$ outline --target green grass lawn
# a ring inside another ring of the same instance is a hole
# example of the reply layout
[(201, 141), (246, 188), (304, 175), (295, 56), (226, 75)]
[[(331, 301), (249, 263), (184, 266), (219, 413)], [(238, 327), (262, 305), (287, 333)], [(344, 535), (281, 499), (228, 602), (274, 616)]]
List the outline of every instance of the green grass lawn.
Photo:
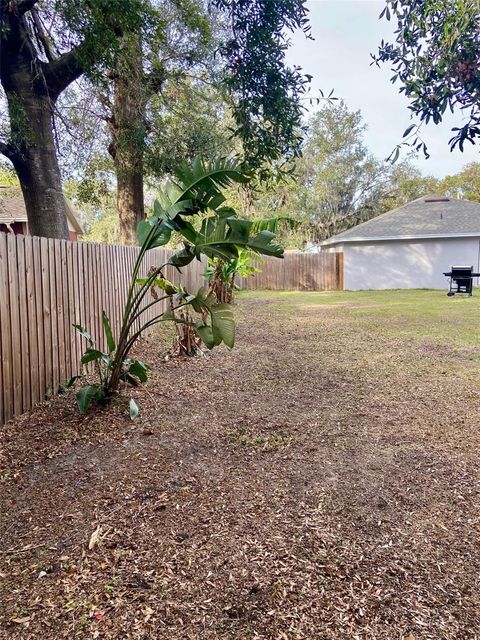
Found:
[(337, 307), (342, 313), (342, 317), (348, 317), (351, 323), (366, 326), (372, 331), (376, 331), (393, 336), (417, 338), (421, 340), (429, 339), (433, 344), (457, 347), (480, 347), (480, 293), (477, 289), (472, 297), (462, 296), (447, 297), (445, 290), (387, 290), (383, 291), (344, 291), (314, 292), (292, 291), (285, 292), (269, 291), (243, 291), (238, 296), (243, 300), (264, 299), (280, 311), (289, 314), (300, 306)]

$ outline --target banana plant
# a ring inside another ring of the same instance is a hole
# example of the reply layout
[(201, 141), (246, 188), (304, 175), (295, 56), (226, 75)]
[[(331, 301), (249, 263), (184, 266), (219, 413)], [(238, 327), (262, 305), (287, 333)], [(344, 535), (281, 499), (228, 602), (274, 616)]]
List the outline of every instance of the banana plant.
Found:
[(239, 288), (235, 282), (237, 276), (247, 278), (261, 271), (254, 263), (255, 257), (258, 262), (258, 257), (246, 250), (242, 249), (239, 253), (238, 257), (227, 261), (217, 258), (209, 258), (207, 267), (204, 273), (210, 284), (210, 288), (215, 294), (217, 301), (229, 303), (233, 300), (233, 294), (234, 290)]
[[(209, 258), (232, 259), (238, 258), (241, 251), (247, 250), (256, 254), (283, 257), (283, 248), (275, 242), (275, 234), (267, 229), (256, 229), (252, 222), (239, 219), (233, 209), (222, 207), (225, 201), (222, 190), (234, 183), (248, 182), (250, 175), (233, 160), (220, 159), (208, 164), (197, 157), (191, 165), (181, 165), (154, 203), (154, 216), (139, 223), (137, 230), (140, 249), (131, 274), (119, 335), (114, 336), (108, 316), (103, 311), (103, 325), (107, 346), (107, 352), (101, 351), (90, 334), (81, 325), (74, 325), (87, 341), (88, 346), (81, 360), (82, 365), (93, 364), (98, 379), (98, 383), (85, 385), (77, 394), (77, 403), (80, 411), (84, 413), (92, 402), (107, 404), (116, 393), (121, 383), (136, 385), (148, 379), (148, 365), (129, 357), (131, 350), (142, 333), (161, 322), (183, 322), (175, 312), (187, 306), (196, 314), (195, 328), (208, 349), (223, 344), (232, 349), (235, 339), (235, 323), (231, 305), (218, 303), (210, 289), (202, 288), (195, 293), (188, 292), (181, 286), (176, 286), (162, 277), (166, 265), (172, 265), (179, 270), (204, 255)], [(173, 232), (180, 233), (184, 245), (166, 263), (151, 270), (145, 279), (139, 275), (147, 251), (168, 244)], [(154, 285), (161, 289), (161, 295), (147, 301), (146, 296)], [(139, 411), (133, 398), (130, 402), (130, 417), (135, 418)], [(153, 318), (145, 319), (144, 312), (155, 306), (159, 311)], [(205, 215), (198, 231), (192, 223), (194, 216)]]
[[(258, 257), (252, 252), (245, 249), (241, 249), (236, 257), (228, 259), (223, 259), (219, 257), (209, 258), (208, 265), (204, 275), (209, 280), (211, 288), (219, 302), (231, 302), (233, 299), (233, 293), (236, 288), (235, 280), (237, 275), (243, 278), (247, 278), (262, 270), (254, 265), (255, 258), (258, 263)], [(260, 231), (266, 231), (276, 234), (279, 229), (285, 227), (291, 229), (297, 228), (300, 223), (296, 220), (289, 217), (278, 216), (265, 219), (255, 220), (251, 222), (250, 232), (257, 233)]]

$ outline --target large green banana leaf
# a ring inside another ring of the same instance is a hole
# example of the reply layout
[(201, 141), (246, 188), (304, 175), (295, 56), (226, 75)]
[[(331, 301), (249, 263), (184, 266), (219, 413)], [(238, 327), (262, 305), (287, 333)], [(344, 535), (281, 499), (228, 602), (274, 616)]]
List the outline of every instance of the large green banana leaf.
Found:
[(189, 296), (189, 302), (193, 308), (198, 313), (205, 311), (209, 314), (211, 324), (209, 325), (202, 321), (196, 322), (196, 328), (201, 338), (208, 348), (212, 348), (223, 342), (228, 348), (233, 348), (235, 340), (235, 323), (232, 305), (228, 304), (220, 304), (216, 302), (215, 295), (206, 288), (201, 288), (194, 297)]
[(197, 256), (202, 253), (211, 258), (216, 257), (226, 260), (235, 259), (238, 255), (239, 249), (248, 249), (258, 254), (283, 258), (283, 248), (278, 244), (274, 242), (275, 234), (268, 231), (261, 231), (251, 236), (252, 222), (231, 217), (227, 218), (220, 218), (213, 216), (203, 220), (201, 228), (193, 242)]
[(249, 181), (248, 175), (234, 160), (220, 159), (207, 163), (196, 157), (192, 164), (182, 164), (175, 173), (176, 181), (169, 181), (154, 203), (154, 216), (148, 220), (140, 222), (137, 229), (137, 238), (142, 246), (148, 239), (147, 248), (149, 249), (167, 244), (170, 239), (172, 231), (180, 231), (185, 238), (195, 244), (195, 231), (191, 224), (183, 220), (181, 216), (191, 216), (210, 210), (216, 211), (226, 201), (220, 190), (236, 182), (240, 183)]

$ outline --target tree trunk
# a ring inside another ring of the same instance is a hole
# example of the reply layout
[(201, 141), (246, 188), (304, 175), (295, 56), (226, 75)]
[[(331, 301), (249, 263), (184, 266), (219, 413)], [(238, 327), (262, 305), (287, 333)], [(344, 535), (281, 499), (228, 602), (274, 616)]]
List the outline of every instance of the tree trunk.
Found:
[[(71, 56), (60, 58), (51, 66), (39, 60), (31, 39), (28, 24), (19, 8), (0, 0), (1, 20), (0, 78), (7, 98), (10, 123), (10, 142), (3, 145), (2, 151), (12, 162), (17, 172), (24, 196), (30, 230), (34, 235), (58, 238), (68, 238), (68, 227), (62, 191), (61, 178), (56, 152), (53, 131), (53, 105), (62, 88), (80, 73), (79, 67), (73, 68)], [(50, 72), (53, 76), (47, 77)]]
[(115, 143), (114, 160), (117, 183), (117, 208), (119, 219), (120, 240), (122, 244), (132, 245), (137, 244), (136, 231), (138, 222), (145, 219), (144, 202), (143, 171), (143, 165), (142, 150), (134, 143), (127, 147), (121, 143)]
[(146, 133), (145, 121), (146, 91), (143, 85), (143, 71), (141, 47), (137, 36), (124, 36), (124, 54), (129, 53), (128, 59), (119, 62), (114, 81), (114, 99), (109, 127), (112, 138), (109, 151), (114, 161), (117, 183), (117, 208), (119, 216), (120, 239), (123, 244), (137, 244), (136, 231), (138, 222), (145, 219), (143, 173), (143, 150)]
[[(27, 213), (30, 235), (54, 238), (68, 239), (69, 233), (60, 173), (53, 135), (51, 108), (49, 101), (37, 95), (29, 95), (20, 100), (27, 116), (28, 125), (31, 129), (21, 154), (12, 158), (21, 186)], [(14, 101), (18, 101), (18, 93)]]
[(222, 273), (222, 268), (224, 263), (222, 260), (218, 259), (215, 269), (210, 280), (209, 290), (214, 294), (217, 302), (222, 304), (230, 302), (232, 298), (231, 294), (229, 292), (229, 284), (224, 279)]

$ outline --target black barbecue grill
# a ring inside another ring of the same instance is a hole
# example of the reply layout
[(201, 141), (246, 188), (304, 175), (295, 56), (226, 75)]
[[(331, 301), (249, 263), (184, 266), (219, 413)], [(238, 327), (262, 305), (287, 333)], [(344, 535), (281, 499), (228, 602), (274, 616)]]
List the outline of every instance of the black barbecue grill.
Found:
[(452, 266), (450, 272), (444, 272), (444, 275), (450, 278), (448, 296), (452, 296), (458, 293), (464, 293), (470, 296), (472, 295), (473, 279), (476, 277), (480, 277), (480, 273), (473, 272), (473, 266)]

